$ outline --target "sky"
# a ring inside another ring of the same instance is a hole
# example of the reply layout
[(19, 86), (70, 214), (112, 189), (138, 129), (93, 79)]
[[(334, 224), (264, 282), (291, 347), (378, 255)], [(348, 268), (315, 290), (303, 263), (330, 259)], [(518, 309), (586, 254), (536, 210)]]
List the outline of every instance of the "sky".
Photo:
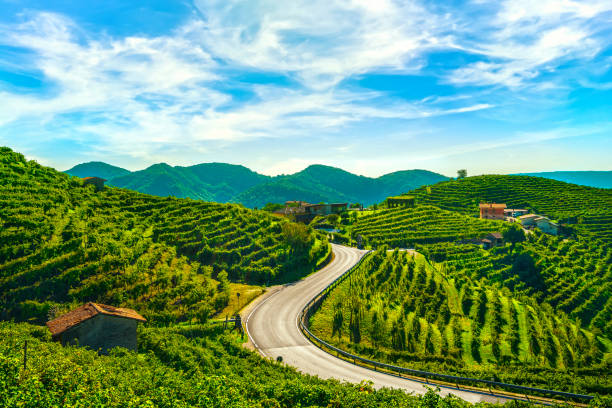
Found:
[(88, 0), (0, 0), (0, 143), (42, 164), (65, 170), (80, 162), (102, 161), (136, 171), (162, 161), (175, 166), (217, 161), (240, 164), (267, 175), (290, 174), (312, 164), (332, 165), (361, 175), (376, 176), (398, 170), (421, 168), (452, 176), (465, 167), (469, 175), (562, 170), (612, 170), (612, 0), (527, 0), (465, 1), (321, 0), (263, 1), (213, 0)]

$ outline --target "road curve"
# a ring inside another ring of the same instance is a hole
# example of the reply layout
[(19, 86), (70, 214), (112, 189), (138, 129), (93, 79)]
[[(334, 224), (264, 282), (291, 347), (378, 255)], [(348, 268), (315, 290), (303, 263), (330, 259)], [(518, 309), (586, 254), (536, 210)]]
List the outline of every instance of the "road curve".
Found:
[[(254, 307), (246, 319), (246, 326), (249, 337), (260, 354), (266, 357), (276, 358), (282, 355), (283, 362), (295, 367), (301, 372), (318, 376), (322, 378), (331, 378), (356, 383), (366, 380), (371, 380), (376, 388), (386, 387), (402, 389), (422, 395), (427, 390), (421, 382), (409, 380), (378, 372), (348, 363), (323, 351), (311, 343), (298, 328), (298, 317), (308, 301), (358, 261), (366, 252), (353, 248), (332, 244), (334, 259), (323, 269), (297, 282), (286, 285)], [(504, 399), (492, 395), (447, 388), (442, 388), (441, 393), (445, 395), (451, 393), (470, 402), (505, 402)]]

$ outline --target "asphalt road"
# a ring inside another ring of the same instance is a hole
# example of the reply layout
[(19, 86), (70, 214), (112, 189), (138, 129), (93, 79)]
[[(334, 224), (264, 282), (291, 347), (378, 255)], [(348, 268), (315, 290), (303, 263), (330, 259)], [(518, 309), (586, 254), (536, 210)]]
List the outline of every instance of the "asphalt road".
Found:
[[(323, 351), (311, 343), (301, 332), (298, 327), (298, 317), (307, 302), (360, 259), (366, 251), (337, 245), (333, 245), (334, 259), (326, 267), (302, 280), (282, 287), (256, 305), (245, 319), (248, 334), (257, 351), (265, 357), (276, 358), (281, 355), (284, 363), (295, 367), (301, 372), (318, 376), (322, 378), (332, 378), (357, 383), (363, 380), (371, 380), (376, 388), (388, 387), (401, 389), (419, 394), (428, 391), (422, 383), (393, 376), (357, 366), (337, 358)], [(490, 395), (442, 387), (441, 394), (445, 395), (451, 393), (465, 400), (472, 402), (484, 401), (493, 402), (504, 402), (504, 399)]]

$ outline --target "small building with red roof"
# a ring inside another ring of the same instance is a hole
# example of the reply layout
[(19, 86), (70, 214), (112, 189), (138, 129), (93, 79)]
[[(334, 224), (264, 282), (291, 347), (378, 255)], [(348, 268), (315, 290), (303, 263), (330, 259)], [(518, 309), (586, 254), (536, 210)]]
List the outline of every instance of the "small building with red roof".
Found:
[(505, 208), (506, 210), (506, 204), (492, 203), (480, 203), (479, 208), (480, 206), (480, 218), (485, 219), (501, 220), (505, 220), (504, 213)]
[(146, 322), (145, 318), (132, 309), (112, 307), (112, 306), (90, 302), (46, 323), (54, 340), (59, 341), (64, 345), (71, 345), (86, 346), (103, 354), (107, 354), (109, 350), (115, 347), (123, 347), (137, 352), (137, 326), (139, 322)]

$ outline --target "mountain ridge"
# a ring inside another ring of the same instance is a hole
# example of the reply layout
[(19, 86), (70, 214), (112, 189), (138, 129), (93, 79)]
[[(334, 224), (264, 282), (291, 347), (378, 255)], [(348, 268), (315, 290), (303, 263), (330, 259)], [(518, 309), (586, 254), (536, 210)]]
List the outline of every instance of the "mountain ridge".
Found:
[[(368, 205), (382, 201), (388, 196), (402, 193), (427, 184), (434, 184), (440, 181), (449, 180), (447, 176), (425, 170), (404, 170), (391, 173), (375, 178), (354, 174), (340, 168), (319, 164), (310, 165), (303, 170), (290, 175), (268, 176), (257, 173), (244, 166), (224, 163), (203, 163), (191, 166), (172, 166), (165, 163), (154, 164), (142, 170), (133, 172), (100, 162), (91, 162), (78, 165), (64, 172), (81, 177), (94, 176), (106, 178), (108, 185), (160, 196), (171, 196), (209, 201), (240, 203), (248, 207), (262, 207), (269, 202), (284, 202), (290, 200), (300, 200), (314, 202), (328, 201), (357, 202)], [(100, 174), (111, 169), (125, 170), (115, 177), (108, 177), (108, 173)]]

